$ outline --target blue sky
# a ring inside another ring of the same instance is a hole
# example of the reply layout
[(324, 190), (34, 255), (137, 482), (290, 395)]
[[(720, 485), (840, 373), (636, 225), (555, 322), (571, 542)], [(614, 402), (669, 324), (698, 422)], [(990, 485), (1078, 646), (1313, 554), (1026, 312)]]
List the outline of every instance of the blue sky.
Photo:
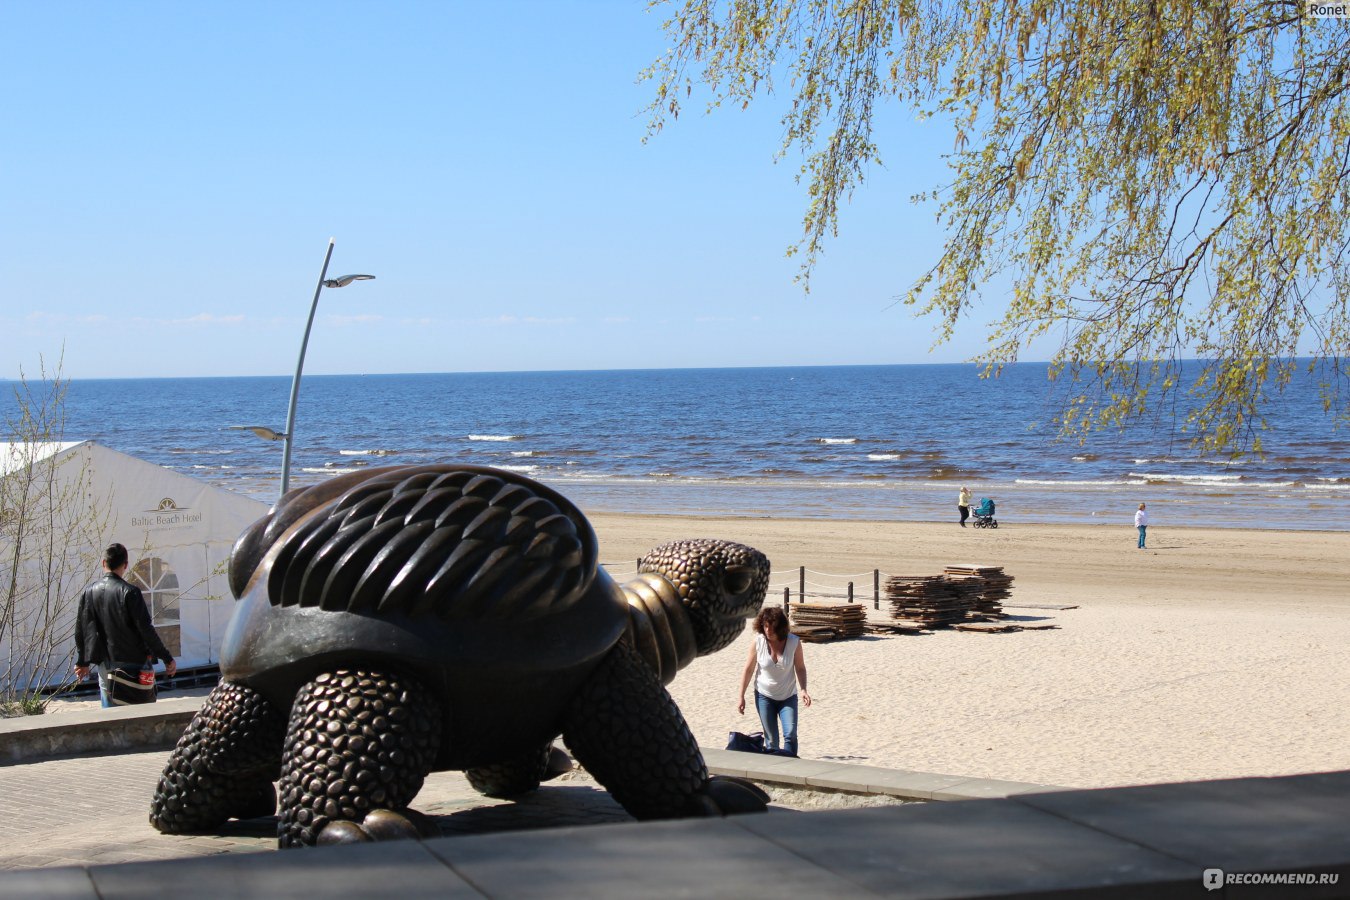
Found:
[(890, 301), (934, 259), (942, 243), (930, 207), (914, 207), (907, 198), (942, 181), (949, 133), (894, 104), (881, 112), (883, 168), (851, 202), (806, 295), (794, 281), (798, 263), (783, 253), (799, 236), (805, 189), (794, 182), (798, 156), (774, 162), (781, 131), (774, 102), (702, 116), (700, 102), (646, 145), (644, 108), (653, 90), (636, 77), (667, 46), (659, 17), (637, 2), (387, 3), (0, 2), (0, 123), (0, 378), (64, 357), (64, 373), (75, 378), (290, 374), (328, 239), (337, 238), (330, 275), (371, 272), (378, 280), (323, 293), (305, 364), (306, 374), (950, 362), (976, 354), (984, 331), (973, 321), (953, 343), (931, 354), (932, 328)]

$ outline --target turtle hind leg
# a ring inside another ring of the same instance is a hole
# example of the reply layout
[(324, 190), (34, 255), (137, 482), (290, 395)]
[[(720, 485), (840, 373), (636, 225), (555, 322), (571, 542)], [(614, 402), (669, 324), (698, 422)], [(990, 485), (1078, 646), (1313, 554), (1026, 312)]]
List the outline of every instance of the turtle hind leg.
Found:
[(626, 637), (615, 646), (580, 689), (567, 710), (563, 736), (580, 763), (636, 819), (678, 818), (764, 811), (769, 796), (749, 781), (709, 776), (700, 751), (680, 711), (655, 674)]
[(277, 799), (272, 784), (278, 776), (285, 723), (284, 715), (258, 692), (241, 684), (222, 681), (215, 687), (178, 742), (160, 778), (151, 805), (149, 820), (153, 827), (164, 833), (186, 833), (212, 829), (231, 818), (245, 819), (274, 813)]
[(511, 798), (536, 790), (542, 782), (554, 778), (571, 770), (573, 766), (569, 756), (551, 743), (514, 758), (491, 765), (471, 768), (465, 771), (466, 778), (474, 789), (486, 796), (497, 798)]
[(283, 847), (435, 835), (435, 824), (406, 807), (419, 791), (434, 762), (439, 745), (441, 722), (440, 706), (417, 680), (392, 673), (353, 668), (324, 673), (299, 689), (284, 740), (278, 829), (279, 845)]

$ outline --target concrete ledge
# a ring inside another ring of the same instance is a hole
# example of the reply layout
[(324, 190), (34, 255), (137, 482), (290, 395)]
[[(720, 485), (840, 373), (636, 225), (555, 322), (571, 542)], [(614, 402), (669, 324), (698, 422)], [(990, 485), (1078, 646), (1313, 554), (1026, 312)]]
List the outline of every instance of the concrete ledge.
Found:
[(173, 747), (201, 704), (202, 697), (186, 697), (164, 700), (138, 707), (101, 708), (44, 715), (0, 719), (0, 765), (10, 765), (54, 756), (115, 750), (146, 750)]
[(909, 800), (949, 800), (994, 799), (1038, 792), (1071, 790), (1058, 786), (883, 768), (825, 760), (814, 760), (705, 748), (701, 748), (710, 773), (746, 778), (766, 784), (863, 794), (883, 794)]
[[(826, 760), (814, 760), (705, 748), (701, 748), (710, 773), (741, 777), (769, 785), (863, 794), (883, 794), (909, 800), (944, 800), (993, 799), (1035, 792), (1068, 789), (1054, 786), (883, 768)], [(137, 751), (172, 748), (203, 701), (203, 697), (180, 697), (144, 706), (86, 710), (0, 720), (0, 765), (10, 765), (61, 755), (115, 751)]]

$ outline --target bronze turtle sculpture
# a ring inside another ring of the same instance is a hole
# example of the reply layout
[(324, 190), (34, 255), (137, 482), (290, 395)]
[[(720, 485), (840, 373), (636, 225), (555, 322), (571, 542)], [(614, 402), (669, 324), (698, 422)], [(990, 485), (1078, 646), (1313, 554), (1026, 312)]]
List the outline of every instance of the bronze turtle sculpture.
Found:
[(459, 465), (379, 467), (290, 492), (237, 540), (231, 558), (228, 582), (239, 601), (222, 644), (221, 679), (172, 752), (153, 799), (149, 821), (163, 833), (213, 830), (226, 820), (277, 813), (280, 847), (435, 834), (435, 826), (408, 807), (431, 770), (463, 769), (476, 789), (493, 796), (514, 796), (534, 789), (559, 769), (553, 742), (559, 735), (584, 768), (636, 819), (671, 818), (763, 810), (768, 797), (749, 781), (709, 776), (695, 739), (665, 688), (680, 667), (730, 644), (764, 602), (769, 561), (753, 548), (718, 540), (679, 541), (654, 549), (641, 562), (637, 578), (620, 587), (598, 563), (596, 535), (581, 512), (557, 492), (513, 472)]

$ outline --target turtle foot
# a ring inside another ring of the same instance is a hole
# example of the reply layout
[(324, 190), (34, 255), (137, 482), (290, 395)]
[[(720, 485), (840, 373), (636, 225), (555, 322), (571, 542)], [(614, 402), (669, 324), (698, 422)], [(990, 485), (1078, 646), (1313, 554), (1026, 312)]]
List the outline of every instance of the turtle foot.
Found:
[(149, 820), (154, 828), (168, 835), (211, 831), (230, 818), (245, 819), (269, 815), (275, 811), (277, 797), (273, 785), (281, 758), (281, 738), (286, 720), (282, 714), (256, 690), (224, 680), (213, 689), (180, 738), (160, 778), (151, 805)]
[(251, 795), (244, 799), (235, 813), (235, 817), (242, 820), (270, 816), (276, 812), (277, 806), (277, 795), (274, 785), (270, 782), (263, 782), (254, 786)]
[(687, 816), (722, 816), (766, 811), (770, 797), (765, 791), (751, 781), (733, 776), (711, 776), (703, 787), (690, 798)]
[(328, 823), (317, 836), (315, 843), (321, 846), (326, 845), (398, 840), (419, 840), (441, 836), (440, 829), (432, 818), (412, 809), (395, 810), (377, 809), (369, 811), (361, 822), (346, 820), (336, 820)]
[(555, 745), (550, 747), (545, 772), (541, 780), (546, 781), (554, 779), (573, 770), (575, 766), (573, 759), (567, 752)]
[[(417, 836), (416, 824), (404, 828), (401, 823), (412, 818), (408, 809), (430, 771), (439, 741), (440, 711), (427, 690), (413, 678), (361, 669), (342, 669), (318, 675), (297, 692), (286, 736), (279, 792), (278, 843), (281, 848), (313, 845), (333, 825), (330, 842), (356, 841)], [(397, 816), (391, 823), (381, 823), (375, 809)]]
[(564, 751), (551, 743), (528, 753), (487, 766), (473, 767), (465, 771), (466, 777), (472, 787), (486, 796), (502, 799), (514, 798), (536, 790), (541, 782), (551, 780), (571, 771), (575, 767), (572, 758)]

